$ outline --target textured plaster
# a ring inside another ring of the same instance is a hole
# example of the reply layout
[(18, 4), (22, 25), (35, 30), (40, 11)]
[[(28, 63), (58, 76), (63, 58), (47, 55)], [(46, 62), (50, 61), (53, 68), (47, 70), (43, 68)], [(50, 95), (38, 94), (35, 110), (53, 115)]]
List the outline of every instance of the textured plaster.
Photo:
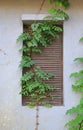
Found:
[[(18, 36), (22, 31), (22, 18), (21, 20), (22, 15), (27, 14), (34, 14), (39, 12), (39, 8), (41, 3), (41, 0), (36, 0), (32, 1), (28, 0), (2, 0), (4, 1), (0, 1), (0, 130), (34, 130), (35, 126), (35, 109), (30, 109), (21, 105), (21, 95), (19, 95), (20, 87), (20, 83), (21, 71), (18, 67), (21, 57), (21, 53), (20, 55), (18, 51), (21, 46), (21, 44), (16, 44), (16, 40)], [(64, 105), (60, 107), (54, 107), (50, 109), (44, 108), (45, 107), (40, 107), (40, 118), (39, 116), (40, 123), (39, 130), (67, 130), (64, 126), (66, 122), (70, 119), (70, 116), (66, 116), (65, 113), (67, 109), (74, 105), (78, 103), (80, 96), (74, 92), (72, 92), (71, 85), (73, 81), (69, 78), (70, 73), (74, 71), (78, 70), (78, 67), (82, 68), (82, 66), (77, 63), (75, 64), (72, 60), (76, 57), (83, 56), (83, 47), (82, 43), (78, 43), (81, 36), (83, 36), (83, 1), (81, 0), (75, 0), (75, 2), (71, 0), (71, 8), (67, 11), (70, 17), (70, 19), (69, 20), (64, 22), (64, 27), (63, 46), (64, 54), (63, 61), (64, 59), (63, 66), (64, 66), (63, 71), (63, 78), (64, 98)], [(44, 6), (40, 13), (47, 13), (47, 10), (50, 6), (48, 2), (49, 1), (46, 1)]]

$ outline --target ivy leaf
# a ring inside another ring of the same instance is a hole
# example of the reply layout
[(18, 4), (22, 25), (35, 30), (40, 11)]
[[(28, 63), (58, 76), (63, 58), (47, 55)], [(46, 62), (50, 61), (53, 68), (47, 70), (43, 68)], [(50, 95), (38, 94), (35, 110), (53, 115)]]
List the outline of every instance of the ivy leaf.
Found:
[(38, 78), (40, 78), (44, 80), (49, 80), (50, 78), (54, 77), (54, 74), (53, 73), (49, 73), (44, 71), (37, 67), (36, 66), (35, 72)]
[(82, 84), (83, 84), (83, 78), (79, 78), (81, 79), (77, 79), (75, 83), (79, 85)]
[(81, 85), (72, 85), (72, 89), (75, 91), (79, 92), (83, 92), (83, 84), (79, 84)]
[(50, 0), (50, 3), (53, 3), (54, 1), (55, 0)]
[(34, 38), (38, 43), (40, 40), (41, 37), (42, 39), (41, 30), (40, 29), (36, 30), (34, 33), (33, 31)]
[(69, 8), (70, 4), (68, 0), (50, 0), (51, 5), (53, 3), (54, 3), (58, 6), (63, 7), (65, 7), (65, 9)]
[(56, 0), (56, 5), (61, 6), (62, 8), (62, 6), (66, 8), (66, 9), (69, 8), (70, 4), (69, 4), (68, 0), (63, 0), (65, 1), (60, 0)]
[(70, 75), (70, 77), (83, 77), (83, 70), (78, 71), (80, 72), (75, 72)]
[(83, 62), (83, 57), (78, 57), (80, 58), (75, 58), (74, 61), (78, 61)]
[(40, 38), (40, 43), (39, 44), (44, 47), (48, 46), (47, 45), (47, 38), (46, 40), (45, 36), (42, 38)]
[(83, 37), (82, 38), (81, 36), (80, 41), (83, 41)]
[(27, 107), (32, 108), (36, 107), (35, 106), (35, 103), (31, 102), (29, 103), (28, 103)]
[(61, 6), (63, 6), (63, 3), (59, 1), (56, 1), (56, 5)]
[(24, 68), (22, 67), (26, 67), (29, 68), (35, 64), (35, 63), (30, 57), (24, 56), (21, 61), (19, 67)]
[[(82, 120), (83, 122), (83, 116), (82, 116), (78, 114), (77, 116), (66, 124), (66, 126), (69, 126), (72, 130), (78, 130), (79, 128), (79, 124), (82, 123), (83, 125)], [(74, 129), (72, 129), (72, 128), (73, 128)], [(81, 130), (82, 130), (82, 129), (81, 128)]]
[(32, 72), (27, 72), (22, 76), (21, 81), (27, 81), (32, 79), (34, 75), (34, 73)]
[(51, 27), (55, 30), (53, 31), (62, 32), (62, 28), (57, 26), (56, 26)]
[(36, 52), (37, 53), (41, 53), (42, 52), (41, 49), (37, 48), (39, 47), (34, 47), (33, 49), (32, 47), (32, 52), (35, 53)]
[(26, 47), (28, 46), (23, 45), (21, 49), (18, 51), (23, 52), (31, 53), (30, 52), (30, 48)]
[(72, 107), (71, 109), (67, 110), (66, 114), (73, 114), (77, 112), (78, 111), (77, 107)]
[(51, 108), (53, 106), (51, 104), (42, 102), (42, 104), (44, 107)]
[(27, 32), (23, 32), (17, 39), (17, 43), (20, 42), (27, 40), (30, 40), (31, 38), (30, 34)]
[[(65, 12), (59, 9), (57, 10), (54, 8), (52, 8), (48, 10), (48, 14), (49, 12), (52, 16), (52, 20), (58, 21), (61, 20), (68, 19), (69, 17)], [(51, 16), (50, 15), (50, 17), (51, 17)]]
[(42, 23), (33, 23), (32, 25), (31, 23), (31, 28), (33, 32), (36, 31), (38, 31), (36, 30), (40, 27), (38, 26)]
[(50, 8), (48, 11), (48, 13), (53, 14), (55, 14), (55, 8)]
[(80, 104), (83, 105), (83, 98), (80, 99)]
[(27, 42), (27, 44), (29, 48), (32, 47), (37, 47), (38, 45), (36, 40), (35, 39), (31, 39), (33, 40)]

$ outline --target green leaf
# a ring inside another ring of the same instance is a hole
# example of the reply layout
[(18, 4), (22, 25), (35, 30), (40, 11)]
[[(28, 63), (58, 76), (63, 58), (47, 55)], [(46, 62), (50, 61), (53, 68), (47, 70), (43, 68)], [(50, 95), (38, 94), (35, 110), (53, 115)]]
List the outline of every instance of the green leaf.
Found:
[(66, 8), (66, 9), (69, 8), (70, 5), (68, 0), (56, 0), (56, 5), (62, 7), (62, 6)]
[(78, 71), (80, 72), (75, 72), (70, 75), (70, 77), (83, 77), (83, 70)]
[(48, 80), (56, 75), (52, 74), (54, 73), (49, 73), (44, 71), (37, 67), (35, 68), (35, 72), (38, 78), (40, 78), (44, 80)]
[(23, 45), (21, 49), (18, 51), (23, 52), (31, 53), (30, 52), (30, 48), (26, 47), (28, 46)]
[(51, 108), (52, 106), (52, 105), (48, 103), (44, 103), (44, 101), (42, 104), (44, 107)]
[(34, 33), (33, 31), (34, 38), (38, 43), (40, 40), (40, 38), (42, 38), (41, 32), (40, 28), (38, 31), (37, 29)]
[[(66, 124), (66, 126), (70, 126), (69, 127), (74, 129), (71, 130), (79, 130), (79, 125), (83, 120), (83, 116), (79, 115), (77, 115), (77, 116)], [(82, 129), (81, 128), (81, 130), (82, 130)]]
[(36, 40), (35, 39), (31, 39), (33, 40), (27, 42), (28, 47), (37, 47), (38, 45)]
[(35, 64), (35, 63), (30, 57), (24, 56), (21, 61), (19, 67), (24, 68), (22, 67), (26, 67), (29, 68)]
[(79, 92), (83, 92), (83, 84), (79, 84), (81, 85), (72, 85), (72, 89), (75, 91)]
[(32, 79), (34, 75), (34, 73), (32, 72), (27, 72), (22, 76), (21, 81), (27, 81)]
[(48, 11), (48, 13), (53, 14), (55, 14), (55, 8), (50, 8)]
[(39, 25), (42, 23), (33, 23), (32, 25), (31, 23), (31, 28), (33, 32), (37, 30), (39, 27)]
[(51, 28), (55, 30), (53, 31), (62, 32), (62, 28), (58, 26), (54, 26)]
[(67, 110), (66, 114), (73, 114), (77, 112), (78, 111), (77, 107), (72, 107), (71, 109)]
[(34, 47), (33, 49), (32, 47), (32, 52), (35, 53), (41, 53), (42, 52), (41, 49), (37, 48), (39, 47)]
[(54, 1), (55, 0), (50, 0), (50, 3), (53, 3)]
[(48, 10), (48, 14), (49, 12), (52, 16), (52, 20), (58, 21), (61, 20), (68, 19), (69, 17), (65, 12), (59, 9), (56, 10), (55, 8), (51, 8)]
[(80, 104), (83, 105), (83, 98), (80, 99)]
[(83, 37), (82, 38), (81, 36), (80, 41), (83, 41)]
[(83, 78), (79, 78), (81, 79), (77, 79), (75, 83), (79, 85), (83, 84)]
[(83, 115), (83, 98), (81, 98), (80, 102), (77, 106), (70, 108), (72, 109), (67, 110), (66, 114), (75, 114), (76, 112), (76, 115), (81, 114), (79, 115)]
[(31, 38), (30, 34), (28, 32), (24, 32), (17, 38), (17, 42), (21, 42), (26, 40), (30, 40)]
[(56, 5), (61, 6), (63, 6), (63, 3), (59, 1), (56, 1)]
[(83, 62), (83, 57), (78, 57), (80, 58), (75, 58), (74, 61), (78, 61)]
[(54, 3), (58, 6), (63, 7), (65, 7), (65, 9), (68, 9), (70, 5), (70, 4), (68, 0), (49, 0), (51, 4)]
[(36, 107), (35, 106), (35, 103), (32, 102), (28, 104), (27, 107), (32, 108)]

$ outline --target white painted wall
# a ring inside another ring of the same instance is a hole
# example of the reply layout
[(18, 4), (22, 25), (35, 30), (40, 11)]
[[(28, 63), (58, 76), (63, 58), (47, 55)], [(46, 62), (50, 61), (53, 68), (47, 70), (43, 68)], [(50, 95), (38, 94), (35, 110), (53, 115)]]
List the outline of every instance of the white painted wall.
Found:
[[(22, 23), (21, 16), (24, 14), (31, 14), (38, 13), (41, 2), (41, 0), (36, 0), (32, 1), (26, 0), (2, 0), (4, 1), (0, 1), (0, 130), (34, 130), (35, 126), (35, 109), (30, 109), (21, 105), (21, 95), (19, 95), (20, 87), (20, 82), (21, 72), (18, 67), (21, 56), (18, 51), (21, 46), (22, 45), (16, 44), (16, 40), (18, 36), (22, 31)], [(73, 81), (69, 78), (70, 73), (74, 71), (78, 70), (78, 67), (81, 68), (83, 67), (77, 63), (75, 64), (72, 60), (76, 57), (83, 56), (83, 44), (79, 42), (80, 37), (83, 36), (83, 1), (81, 0), (76, 0), (74, 1), (70, 0), (71, 2), (71, 8), (67, 11), (70, 17), (70, 19), (69, 20), (64, 22), (64, 34), (63, 41), (64, 47), (63, 45), (64, 53), (64, 70), (63, 74), (64, 74), (63, 78), (64, 96), (64, 106), (58, 107), (54, 107), (50, 109), (44, 108), (45, 107), (40, 107), (40, 123), (39, 130), (67, 130), (64, 126), (66, 122), (70, 119), (70, 116), (66, 116), (65, 113), (67, 109), (74, 105), (78, 103), (80, 97), (78, 93), (72, 92), (71, 85)], [(42, 13), (47, 13), (47, 10), (50, 6), (47, 0), (41, 12)]]

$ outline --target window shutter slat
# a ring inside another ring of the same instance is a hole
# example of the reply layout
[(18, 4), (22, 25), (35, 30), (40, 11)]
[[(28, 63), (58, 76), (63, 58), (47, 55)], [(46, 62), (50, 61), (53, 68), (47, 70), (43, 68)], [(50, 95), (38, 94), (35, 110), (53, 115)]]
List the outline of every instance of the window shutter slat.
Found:
[[(32, 60), (33, 58), (36, 64), (37, 65), (39, 66), (44, 70), (48, 72), (51, 72), (55, 74), (55, 77), (49, 81), (47, 81), (45, 82), (55, 86), (55, 90), (52, 92), (51, 92), (54, 97), (54, 99), (53, 100), (49, 100), (48, 97), (44, 100), (47, 102), (53, 104), (51, 105), (59, 106), (63, 105), (63, 47), (62, 38), (62, 34), (61, 32), (59, 39), (55, 39), (53, 42), (53, 44), (49, 45), (45, 48), (42, 47), (42, 52), (41, 54), (37, 53), (39, 54), (33, 54), (32, 56)], [(31, 100), (26, 96), (22, 96), (22, 104), (25, 105)]]

